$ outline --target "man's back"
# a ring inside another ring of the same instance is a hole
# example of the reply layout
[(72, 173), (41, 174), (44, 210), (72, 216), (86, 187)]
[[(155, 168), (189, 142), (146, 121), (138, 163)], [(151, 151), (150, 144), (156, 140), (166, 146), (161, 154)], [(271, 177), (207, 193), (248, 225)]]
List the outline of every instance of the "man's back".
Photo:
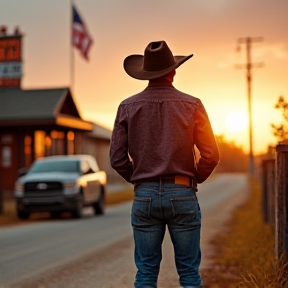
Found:
[[(214, 138), (204, 107), (199, 99), (179, 91), (170, 84), (162, 80), (148, 86), (145, 90), (135, 95), (124, 100), (120, 105), (118, 110), (119, 122), (123, 126), (128, 128), (128, 138), (129, 154), (133, 161), (133, 174), (130, 180), (132, 182), (143, 179), (159, 176), (165, 176), (178, 174), (193, 177), (197, 176), (197, 167), (195, 160), (194, 144), (199, 147), (202, 152), (202, 157), (207, 158), (205, 166), (214, 165), (218, 160), (218, 154), (217, 147), (211, 149)], [(203, 181), (207, 178), (204, 171), (199, 171), (201, 175), (198, 175), (199, 181)], [(118, 151), (119, 156), (125, 151)]]

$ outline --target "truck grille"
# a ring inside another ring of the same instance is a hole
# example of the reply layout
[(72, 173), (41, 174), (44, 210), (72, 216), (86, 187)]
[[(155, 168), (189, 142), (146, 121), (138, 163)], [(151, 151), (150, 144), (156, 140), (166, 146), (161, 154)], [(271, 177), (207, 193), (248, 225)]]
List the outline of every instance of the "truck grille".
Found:
[(24, 187), (24, 191), (27, 192), (40, 192), (57, 191), (62, 191), (63, 187), (62, 183), (60, 182), (44, 182), (40, 181), (42, 182), (31, 182), (25, 183)]

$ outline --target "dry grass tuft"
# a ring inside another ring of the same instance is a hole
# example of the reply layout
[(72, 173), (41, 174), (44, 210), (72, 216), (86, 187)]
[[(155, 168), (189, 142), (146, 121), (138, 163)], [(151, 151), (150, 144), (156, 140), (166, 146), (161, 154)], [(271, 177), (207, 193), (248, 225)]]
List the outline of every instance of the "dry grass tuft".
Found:
[(116, 193), (111, 193), (106, 195), (106, 204), (109, 205), (119, 204), (120, 203), (130, 201), (132, 200), (134, 196), (134, 192), (132, 188), (129, 188), (122, 191), (120, 191)]
[(278, 263), (275, 258), (274, 249), (274, 232), (271, 226), (264, 223), (262, 218), (261, 203), (261, 187), (259, 181), (253, 178), (250, 179), (251, 189), (251, 194), (247, 202), (236, 209), (234, 215), (229, 223), (227, 232), (219, 236), (213, 243), (218, 249), (214, 257), (214, 268), (208, 271), (204, 271), (203, 276), (206, 287), (212, 288), (228, 288), (232, 287), (251, 288), (288, 288), (288, 263), (282, 260)]
[(16, 212), (15, 201), (11, 199), (7, 200), (5, 200), (3, 204), (3, 212), (1, 216), (0, 214), (0, 226), (4, 226), (18, 223), (19, 221), (19, 220), (16, 215)]

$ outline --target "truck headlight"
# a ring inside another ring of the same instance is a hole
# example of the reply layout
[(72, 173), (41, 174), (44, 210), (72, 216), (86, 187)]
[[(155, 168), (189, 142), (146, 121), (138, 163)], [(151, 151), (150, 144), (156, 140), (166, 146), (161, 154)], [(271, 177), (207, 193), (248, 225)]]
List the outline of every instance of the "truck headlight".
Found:
[(65, 182), (64, 185), (65, 188), (75, 187), (76, 186), (76, 182)]
[(23, 197), (24, 195), (24, 185), (22, 184), (15, 184), (15, 189), (14, 187), (15, 192), (14, 190), (14, 195), (17, 197)]
[(64, 187), (64, 195), (73, 195), (79, 193), (79, 184), (77, 182), (73, 181), (69, 182), (67, 182), (63, 183)]

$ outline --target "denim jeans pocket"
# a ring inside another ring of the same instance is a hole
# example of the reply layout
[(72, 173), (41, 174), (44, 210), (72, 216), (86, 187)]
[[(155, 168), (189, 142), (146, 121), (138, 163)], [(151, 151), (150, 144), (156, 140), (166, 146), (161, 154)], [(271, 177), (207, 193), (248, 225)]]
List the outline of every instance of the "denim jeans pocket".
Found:
[(134, 215), (139, 217), (150, 218), (151, 203), (152, 199), (149, 197), (134, 196), (134, 198), (132, 206), (132, 216)]
[(176, 197), (170, 198), (170, 202), (172, 207), (173, 215), (176, 221), (178, 222), (187, 223), (192, 223), (192, 221), (194, 225), (200, 224), (200, 213), (198, 203), (196, 196), (179, 196), (181, 197)]

